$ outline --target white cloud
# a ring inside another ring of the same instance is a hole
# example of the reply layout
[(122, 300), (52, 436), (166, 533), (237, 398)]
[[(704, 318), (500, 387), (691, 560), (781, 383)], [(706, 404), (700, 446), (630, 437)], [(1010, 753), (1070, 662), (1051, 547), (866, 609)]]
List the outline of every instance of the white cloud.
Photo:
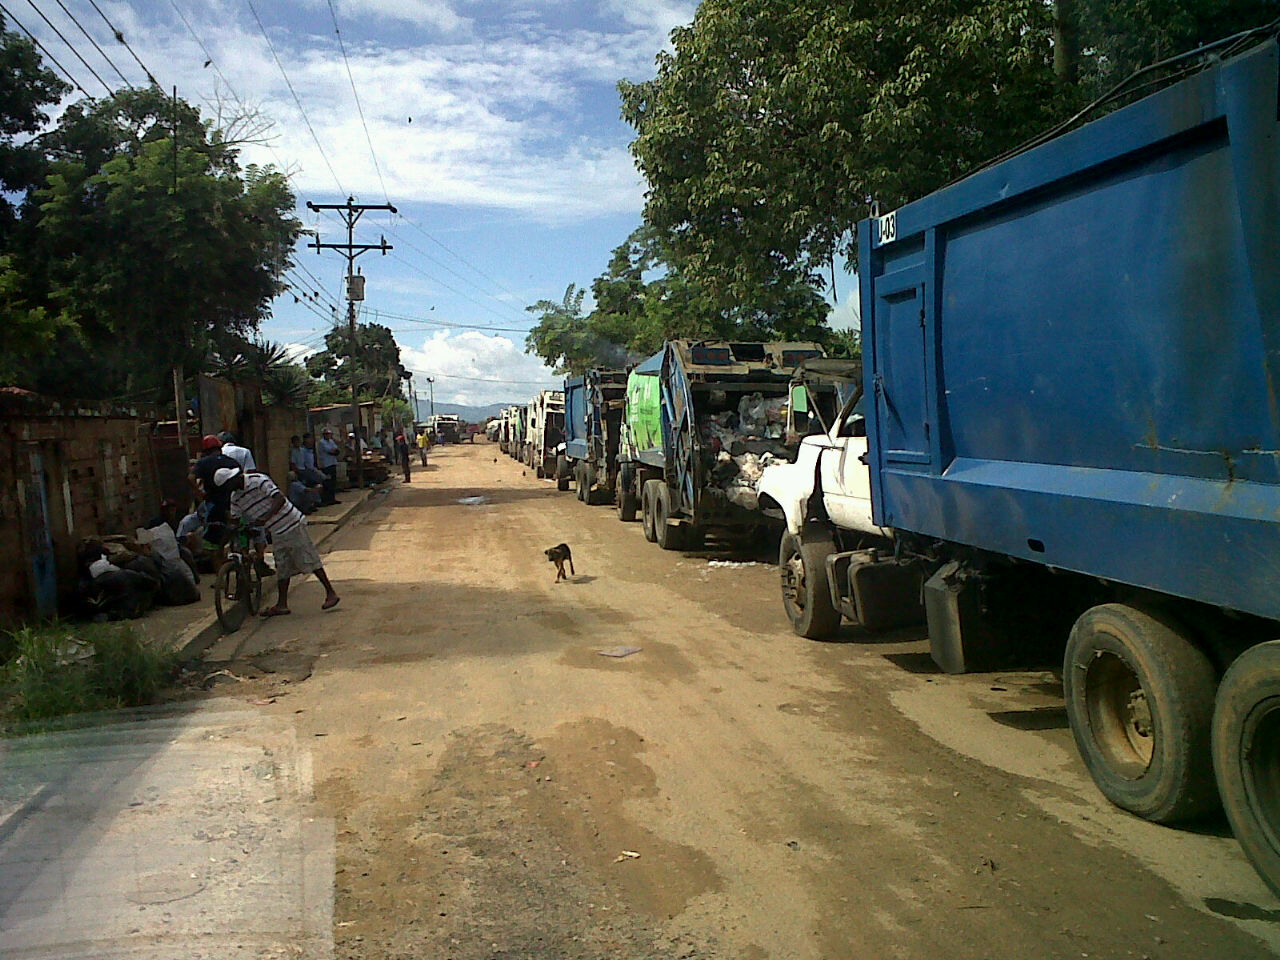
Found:
[(503, 335), (487, 335), (478, 331), (453, 332), (441, 330), (426, 338), (420, 347), (401, 346), (402, 362), (415, 373), (414, 388), (424, 402), (430, 393), (425, 378), (434, 377), (434, 395), (437, 402), (475, 405), (522, 402), (542, 389), (559, 388), (563, 381), (537, 358), (524, 354), (522, 345)]
[[(340, 26), (361, 17), (404, 23), (435, 29), (447, 34), (468, 29), (471, 23), (469, 19), (462, 17), (447, 3), (430, 0), (334, 0)], [(301, 0), (304, 7), (320, 9), (324, 16), (328, 18), (328, 0)]]
[(659, 33), (665, 46), (671, 31), (692, 21), (697, 4), (672, 0), (604, 0), (603, 7), (616, 13), (627, 23)]

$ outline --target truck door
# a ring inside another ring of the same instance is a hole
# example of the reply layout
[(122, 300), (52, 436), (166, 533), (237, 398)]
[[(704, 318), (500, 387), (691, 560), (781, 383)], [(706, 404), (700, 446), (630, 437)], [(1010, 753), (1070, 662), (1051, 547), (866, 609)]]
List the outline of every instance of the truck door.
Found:
[(868, 449), (861, 400), (843, 411), (835, 435), (828, 438), (820, 455), (819, 467), (823, 493), (823, 502), (829, 516), (838, 527), (874, 534), (880, 532), (873, 522), (871, 513), (870, 468), (864, 461)]
[(930, 462), (930, 429), (928, 421), (925, 288), (922, 269), (917, 266), (894, 271), (874, 280), (874, 381), (877, 420), (880, 432), (878, 445), (885, 464), (926, 464)]
[(664, 358), (661, 380), (661, 393), (664, 409), (664, 444), (667, 455), (668, 483), (674, 473), (675, 485), (673, 507), (693, 515), (697, 504), (696, 493), (700, 484), (697, 475), (697, 455), (694, 446), (697, 434), (691, 390), (687, 375), (681, 367), (674, 349), (669, 344)]

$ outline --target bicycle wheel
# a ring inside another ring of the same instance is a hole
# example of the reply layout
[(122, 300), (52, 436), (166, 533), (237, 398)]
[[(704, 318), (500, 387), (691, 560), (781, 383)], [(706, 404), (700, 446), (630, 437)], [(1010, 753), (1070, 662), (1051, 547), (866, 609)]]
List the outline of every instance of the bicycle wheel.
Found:
[(256, 561), (244, 565), (245, 585), (244, 600), (250, 615), (256, 615), (260, 612), (263, 585), (261, 575), (258, 571)]
[(236, 632), (244, 622), (248, 613), (248, 609), (245, 596), (248, 585), (244, 567), (238, 560), (228, 560), (219, 568), (214, 585), (214, 603), (216, 616), (220, 624), (226, 632)]

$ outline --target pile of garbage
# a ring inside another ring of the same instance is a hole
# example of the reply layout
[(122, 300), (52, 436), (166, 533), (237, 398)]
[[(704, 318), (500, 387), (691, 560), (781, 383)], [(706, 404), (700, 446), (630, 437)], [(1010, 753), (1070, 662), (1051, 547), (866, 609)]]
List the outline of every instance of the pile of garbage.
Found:
[(757, 509), (757, 486), (765, 467), (776, 460), (789, 461), (788, 451), (783, 441), (786, 425), (786, 397), (766, 399), (760, 392), (741, 397), (737, 409), (704, 417), (700, 425), (704, 446), (715, 456), (710, 475), (713, 483), (724, 492), (729, 501), (745, 509)]

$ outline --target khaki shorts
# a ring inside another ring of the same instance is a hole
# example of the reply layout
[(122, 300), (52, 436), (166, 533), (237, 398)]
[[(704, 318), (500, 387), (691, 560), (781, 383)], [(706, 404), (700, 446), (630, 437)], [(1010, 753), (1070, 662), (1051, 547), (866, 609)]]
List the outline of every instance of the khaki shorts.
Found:
[(276, 574), (279, 579), (287, 579), (300, 574), (310, 573), (322, 568), (323, 563), (310, 536), (305, 520), (287, 533), (272, 537)]

